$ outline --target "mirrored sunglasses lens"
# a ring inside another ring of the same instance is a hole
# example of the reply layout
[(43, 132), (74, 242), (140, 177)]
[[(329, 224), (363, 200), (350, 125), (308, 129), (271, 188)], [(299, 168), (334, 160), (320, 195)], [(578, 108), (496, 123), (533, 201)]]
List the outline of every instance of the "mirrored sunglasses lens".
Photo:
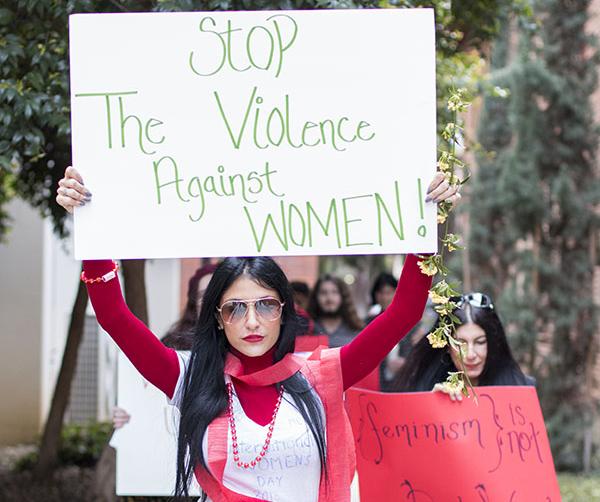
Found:
[(472, 293), (474, 294), (467, 295), (466, 300), (473, 306), (477, 307), (481, 307), (482, 305), (482, 295), (479, 293)]
[(273, 320), (277, 319), (280, 315), (281, 311), (281, 305), (277, 300), (273, 299), (261, 299), (256, 302), (256, 310), (258, 314), (266, 320)]
[(222, 311), (223, 319), (228, 323), (236, 322), (240, 320), (244, 317), (247, 310), (247, 306), (245, 302), (228, 302), (222, 306)]

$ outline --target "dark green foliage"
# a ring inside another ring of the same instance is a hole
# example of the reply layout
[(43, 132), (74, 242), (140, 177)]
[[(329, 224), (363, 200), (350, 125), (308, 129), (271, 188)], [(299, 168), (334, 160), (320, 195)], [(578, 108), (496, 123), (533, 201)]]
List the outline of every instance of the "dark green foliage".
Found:
[[(94, 466), (100, 457), (103, 449), (112, 434), (112, 424), (105, 422), (93, 422), (86, 425), (70, 424), (63, 427), (61, 435), (61, 446), (59, 452), (59, 466), (75, 465), (81, 467), (89, 467)], [(30, 470), (36, 465), (39, 452), (35, 451), (23, 457), (16, 463), (15, 467), (16, 471)]]
[(67, 465), (71, 464), (81, 466), (89, 466), (94, 465), (99, 458), (105, 445), (112, 433), (112, 424), (99, 422), (82, 425), (71, 424), (64, 427), (62, 433), (61, 448), (59, 452), (59, 459), (62, 465)]
[(13, 175), (17, 192), (22, 191), (34, 206), (48, 210), (48, 192), (57, 176), (53, 157), (61, 147), (58, 138), (66, 138), (70, 134), (68, 110), (68, 78), (66, 62), (66, 29), (62, 24), (62, 15), (64, 11), (52, 2), (8, 2), (0, 11), (0, 166), (3, 177)]
[(595, 39), (585, 33), (590, 1), (540, 0), (535, 4), (535, 13), (542, 21), (536, 33), (522, 26), (519, 32), (519, 47), (513, 61), (507, 61), (507, 37), (496, 44), (493, 65), (496, 69), (497, 83), (509, 87), (511, 92), (510, 100), (487, 99), (481, 120), (479, 139), (486, 150), (495, 152), (495, 157), (482, 156), (472, 199), (470, 253), (478, 288), (493, 293), (509, 330), (518, 357), (538, 380), (538, 389), (547, 423), (557, 468), (580, 470), (583, 466), (583, 438), (592, 418), (598, 414), (598, 403), (592, 396), (594, 381), (593, 368), (598, 354), (597, 311), (593, 304), (592, 277), (597, 261), (592, 250), (597, 244), (596, 230), (599, 218), (593, 208), (600, 200), (600, 187), (594, 171), (599, 132), (594, 124), (590, 98), (596, 87), (598, 56)]
[(520, 2), (513, 0), (482, 0), (467, 2), (451, 2), (436, 0), (390, 0), (389, 4), (405, 7), (419, 7), (434, 8), (436, 17), (437, 41), (438, 48), (448, 57), (459, 52), (474, 49), (480, 49), (483, 44), (495, 38), (499, 31), (501, 17), (509, 12), (518, 12)]

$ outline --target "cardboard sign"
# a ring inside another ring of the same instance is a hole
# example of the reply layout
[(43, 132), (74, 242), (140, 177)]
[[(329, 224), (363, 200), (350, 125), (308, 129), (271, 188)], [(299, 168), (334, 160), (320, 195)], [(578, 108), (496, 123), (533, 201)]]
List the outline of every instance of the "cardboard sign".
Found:
[(76, 259), (252, 255), (294, 255), (429, 252), (436, 251), (436, 204), (423, 202), (436, 166), (434, 18), (430, 9), (372, 9), (367, 10), (88, 14), (70, 16), (70, 56), (73, 162), (93, 195), (93, 202), (75, 211), (75, 253)]
[(362, 501), (393, 502), (408, 500), (414, 502), (553, 502), (561, 499), (546, 431), (535, 389), (531, 387), (479, 387), (477, 405), (473, 399), (465, 399), (461, 402), (452, 402), (446, 394), (437, 393), (386, 394), (352, 389), (347, 392), (351, 419), (356, 441), (360, 496)]
[[(131, 415), (130, 422), (114, 432), (111, 444), (117, 451), (116, 474), (116, 495), (147, 496), (172, 496), (175, 488), (176, 471), (177, 429), (179, 422), (179, 412), (176, 407), (169, 405), (165, 395), (142, 377), (125, 356), (120, 352), (118, 363), (118, 404)], [(190, 489), (190, 495), (200, 495), (200, 489), (194, 477)]]

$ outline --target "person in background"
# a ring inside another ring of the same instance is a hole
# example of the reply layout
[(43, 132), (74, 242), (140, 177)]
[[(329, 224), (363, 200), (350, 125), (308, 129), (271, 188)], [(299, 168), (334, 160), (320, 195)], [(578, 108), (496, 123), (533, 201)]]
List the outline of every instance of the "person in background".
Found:
[(310, 290), (308, 284), (302, 281), (292, 281), (290, 284), (294, 301), (294, 305), (297, 313), (300, 316), (301, 320), (303, 334), (310, 336), (315, 334), (315, 326), (314, 321), (308, 313), (307, 311), (310, 294)]
[(312, 292), (309, 303), (308, 312), (315, 322), (315, 334), (324, 334), (329, 337), (329, 347), (340, 347), (350, 342), (362, 328), (364, 325), (358, 316), (347, 285), (341, 279), (328, 274), (321, 277), (317, 282)]
[[(455, 337), (462, 345), (464, 370), (473, 386), (510, 385), (535, 385), (535, 380), (523, 373), (513, 356), (502, 324), (490, 297), (481, 293), (470, 293), (454, 299), (458, 306), (454, 313), (462, 323), (457, 329)], [(462, 366), (458, 350), (448, 347), (444, 349), (433, 348), (426, 337), (422, 337), (409, 354), (404, 365), (399, 372), (391, 388), (392, 392), (437, 391), (448, 393), (452, 400), (462, 400), (461, 393), (443, 384), (449, 372), (462, 371)]]
[(397, 284), (397, 281), (392, 274), (385, 272), (381, 272), (376, 278), (371, 289), (370, 293), (372, 304), (365, 322), (368, 324), (378, 315), (386, 309), (392, 301), (394, 292)]
[[(177, 351), (190, 351), (193, 344), (193, 332), (199, 313), (203, 296), (207, 286), (218, 264), (207, 264), (197, 269), (193, 276), (189, 279), (186, 305), (180, 319), (174, 323), (166, 334), (161, 338), (161, 342), (167, 347), (171, 348)], [(115, 429), (119, 429), (129, 422), (131, 417), (125, 409), (115, 406), (112, 415), (113, 425)]]
[(179, 350), (191, 350), (193, 339), (193, 332), (200, 310), (202, 300), (207, 287), (218, 264), (207, 264), (197, 269), (193, 276), (189, 279), (188, 283), (187, 302), (181, 317), (178, 321), (173, 324), (167, 333), (161, 340), (166, 346)]
[(310, 289), (307, 283), (303, 281), (291, 281), (290, 284), (295, 305), (297, 309), (300, 308), (306, 311), (308, 307), (310, 296)]

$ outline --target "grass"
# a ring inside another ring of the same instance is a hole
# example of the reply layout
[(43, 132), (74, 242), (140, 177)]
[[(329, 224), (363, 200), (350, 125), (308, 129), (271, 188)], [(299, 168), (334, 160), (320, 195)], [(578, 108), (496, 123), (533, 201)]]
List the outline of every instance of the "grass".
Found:
[(582, 475), (559, 473), (558, 478), (563, 502), (585, 502), (589, 501), (600, 500), (600, 474), (586, 476)]

